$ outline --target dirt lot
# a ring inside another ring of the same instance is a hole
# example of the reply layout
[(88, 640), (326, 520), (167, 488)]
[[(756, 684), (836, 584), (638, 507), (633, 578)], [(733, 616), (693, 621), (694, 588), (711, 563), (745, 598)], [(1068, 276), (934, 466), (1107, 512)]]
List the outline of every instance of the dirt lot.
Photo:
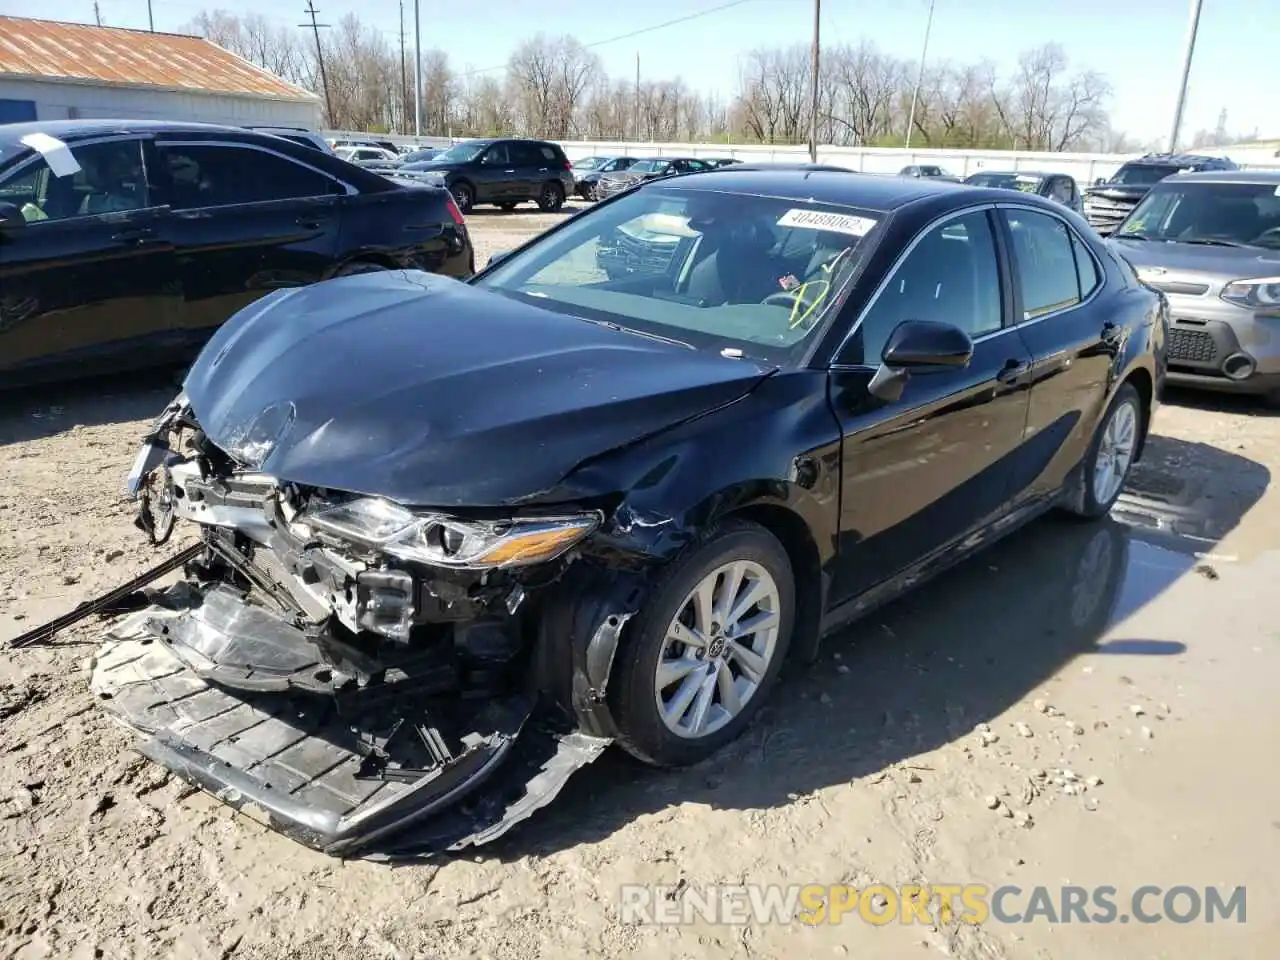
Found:
[[(84, 672), (104, 624), (84, 623), (53, 645), (0, 654), (0, 957), (345, 958), (639, 956), (663, 957), (830, 956), (1008, 958), (1258, 958), (1274, 956), (1280, 877), (1279, 773), (1280, 678), (1280, 499), (1270, 487), (1280, 463), (1280, 421), (1250, 404), (1175, 397), (1160, 409), (1149, 453), (1117, 520), (1087, 527), (1046, 519), (831, 641), (816, 667), (788, 677), (748, 734), (704, 766), (656, 773), (612, 752), (576, 777), (554, 805), (498, 844), (441, 865), (344, 864), (310, 852), (172, 780), (129, 750), (129, 738), (93, 707)], [(0, 642), (130, 577), (155, 561), (118, 493), (141, 426), (172, 394), (167, 375), (43, 390), (0, 402)], [(621, 922), (620, 886), (629, 882), (688, 886), (751, 883), (1015, 884), (1021, 888), (1114, 885), (1119, 903), (1142, 885), (1247, 888), (1247, 923), (967, 924), (956, 919), (877, 926), (850, 915), (842, 924), (639, 925)], [(474, 213), (480, 261), (555, 221), (554, 215)]]

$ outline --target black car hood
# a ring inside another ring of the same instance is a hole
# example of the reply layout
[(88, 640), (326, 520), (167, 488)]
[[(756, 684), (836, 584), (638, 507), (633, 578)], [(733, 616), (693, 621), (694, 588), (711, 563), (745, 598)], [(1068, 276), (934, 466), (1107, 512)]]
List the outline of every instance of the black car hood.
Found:
[(605, 327), (530, 305), (450, 279), (419, 272), (381, 272), (349, 277), (273, 294), (240, 312), (218, 330), (192, 366), (184, 386), (201, 427), (215, 444), (250, 465), (286, 481), (389, 498), (419, 506), (494, 506), (530, 500), (552, 488), (582, 462), (744, 397), (772, 368)]

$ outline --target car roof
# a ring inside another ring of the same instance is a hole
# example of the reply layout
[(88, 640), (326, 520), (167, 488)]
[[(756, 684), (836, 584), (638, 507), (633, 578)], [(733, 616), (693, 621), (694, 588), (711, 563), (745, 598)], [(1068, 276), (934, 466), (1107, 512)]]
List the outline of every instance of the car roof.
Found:
[(1177, 174), (1163, 182), (1192, 183), (1238, 183), (1260, 185), (1273, 185), (1280, 186), (1280, 170), (1215, 170), (1211, 171), (1199, 171)]
[(1012, 170), (984, 169), (975, 171), (967, 176), (993, 175), (1000, 176), (1024, 176), (1044, 178), (1052, 176), (1069, 176), (1066, 174), (1062, 174), (1044, 171), (1034, 170)]
[(799, 202), (811, 201), (888, 212), (919, 200), (952, 194), (958, 205), (974, 202), (986, 190), (993, 200), (1005, 200), (1008, 192), (945, 181), (941, 182), (894, 177), (850, 176), (848, 172), (813, 170), (764, 170), (756, 168), (744, 170), (732, 167), (720, 170), (686, 175), (665, 183), (672, 189), (726, 192), (771, 197)]

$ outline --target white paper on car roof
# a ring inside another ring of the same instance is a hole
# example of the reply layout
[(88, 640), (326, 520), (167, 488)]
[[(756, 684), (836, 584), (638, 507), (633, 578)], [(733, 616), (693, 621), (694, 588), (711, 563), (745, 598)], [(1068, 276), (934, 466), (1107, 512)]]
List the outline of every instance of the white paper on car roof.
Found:
[(777, 226), (792, 227), (842, 233), (857, 237), (863, 237), (876, 225), (877, 219), (799, 208), (793, 208), (785, 213), (777, 222)]
[(48, 164), (55, 176), (61, 177), (72, 176), (80, 171), (81, 167), (68, 146), (60, 140), (45, 133), (38, 132), (25, 135), (21, 139), (21, 143), (39, 152)]

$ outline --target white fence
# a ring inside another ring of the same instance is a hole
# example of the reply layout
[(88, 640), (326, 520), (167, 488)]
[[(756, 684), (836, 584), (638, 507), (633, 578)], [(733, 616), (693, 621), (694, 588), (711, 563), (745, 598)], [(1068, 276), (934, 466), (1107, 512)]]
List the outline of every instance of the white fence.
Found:
[[(963, 177), (983, 169), (1004, 171), (1019, 170), (1052, 172), (1072, 175), (1082, 185), (1089, 185), (1099, 178), (1108, 177), (1135, 154), (1050, 153), (1044, 152), (875, 148), (819, 146), (818, 161), (868, 173), (894, 174), (907, 165), (922, 164), (936, 165), (955, 175)], [(808, 162), (808, 151), (806, 146), (735, 145), (707, 143), (642, 143), (587, 141), (559, 141), (572, 161), (595, 155), (731, 157), (750, 162)], [(1245, 146), (1234, 152), (1230, 147), (1196, 151), (1229, 156), (1242, 166), (1252, 169), (1280, 169), (1280, 157), (1270, 157), (1271, 151)], [(451, 142), (448, 138), (426, 137), (418, 138), (392, 135), (385, 138), (397, 143), (420, 143), (425, 146), (445, 146)], [(329, 131), (327, 137), (368, 135)]]

